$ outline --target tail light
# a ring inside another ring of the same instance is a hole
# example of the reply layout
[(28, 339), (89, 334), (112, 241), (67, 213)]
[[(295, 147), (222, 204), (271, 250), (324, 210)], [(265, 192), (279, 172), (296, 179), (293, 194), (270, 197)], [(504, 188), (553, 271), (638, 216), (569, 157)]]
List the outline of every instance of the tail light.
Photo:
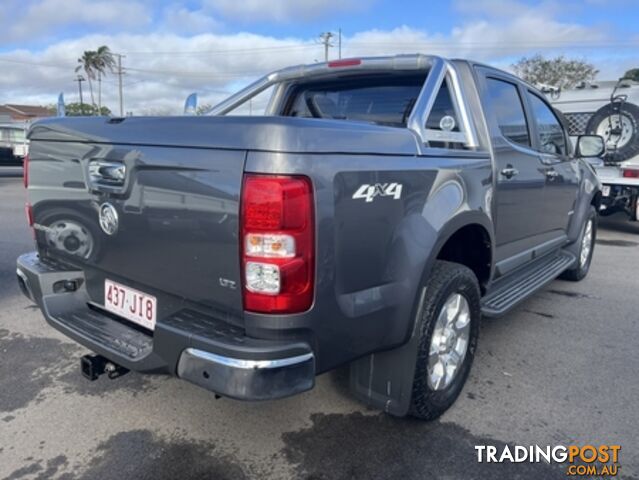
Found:
[(623, 177), (626, 178), (639, 178), (639, 169), (623, 169)]
[(315, 255), (313, 193), (310, 179), (302, 176), (246, 175), (242, 189), (240, 229), (243, 296), (245, 310), (263, 313), (295, 313), (309, 310), (313, 299)]
[(29, 184), (29, 158), (28, 154), (24, 157), (23, 162), (23, 183), (25, 188), (27, 188)]

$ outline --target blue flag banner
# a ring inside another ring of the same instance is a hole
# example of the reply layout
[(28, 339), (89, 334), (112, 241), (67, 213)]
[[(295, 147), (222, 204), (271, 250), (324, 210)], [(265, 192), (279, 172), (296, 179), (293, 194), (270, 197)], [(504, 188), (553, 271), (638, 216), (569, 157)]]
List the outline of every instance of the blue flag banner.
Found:
[(197, 110), (197, 93), (191, 93), (187, 98), (185, 102), (184, 109), (184, 114), (187, 115), (195, 115)]
[(57, 116), (59, 117), (63, 117), (66, 115), (65, 108), (64, 97), (63, 93), (60, 93), (58, 98), (57, 105)]

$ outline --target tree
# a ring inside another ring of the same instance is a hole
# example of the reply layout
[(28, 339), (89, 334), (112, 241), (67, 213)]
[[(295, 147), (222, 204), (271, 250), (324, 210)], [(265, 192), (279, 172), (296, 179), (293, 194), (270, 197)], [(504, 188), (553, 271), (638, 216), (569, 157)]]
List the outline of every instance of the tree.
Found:
[(103, 76), (106, 76), (107, 71), (113, 73), (116, 63), (113, 55), (108, 46), (102, 45), (96, 51), (90, 50), (84, 51), (83, 55), (78, 60), (79, 65), (75, 69), (76, 72), (83, 70), (87, 76), (91, 98), (91, 102), (95, 107), (95, 100), (93, 90), (93, 81), (98, 80), (98, 111), (101, 107), (101, 81)]
[(561, 88), (571, 88), (583, 81), (592, 81), (599, 72), (594, 65), (583, 60), (573, 59), (567, 58), (563, 55), (548, 59), (539, 54), (529, 57), (524, 57), (514, 64), (512, 66), (516, 74), (523, 79), (535, 85), (544, 85), (553, 86)]
[(75, 72), (82, 70), (84, 71), (87, 77), (90, 91), (91, 101), (92, 105), (95, 106), (95, 102), (92, 84), (92, 81), (96, 79), (95, 61), (96, 53), (98, 52), (87, 50), (83, 54), (78, 60), (79, 65), (76, 67)]
[[(109, 108), (104, 106), (100, 109), (98, 114), (98, 108), (94, 105), (90, 105), (84, 104), (84, 113), (79, 102), (73, 102), (65, 104), (65, 111), (67, 116), (83, 116), (87, 115), (91, 116), (95, 115), (110, 116), (112, 113)], [(48, 108), (52, 109), (55, 113), (56, 108), (57, 107), (53, 106)]]
[(113, 55), (108, 46), (103, 45), (98, 48), (93, 58), (94, 69), (97, 73), (98, 79), (98, 109), (102, 108), (101, 97), (101, 83), (102, 77), (107, 75), (107, 71), (113, 73), (115, 70), (116, 63)]
[(634, 68), (625, 72), (623, 78), (639, 82), (639, 68)]

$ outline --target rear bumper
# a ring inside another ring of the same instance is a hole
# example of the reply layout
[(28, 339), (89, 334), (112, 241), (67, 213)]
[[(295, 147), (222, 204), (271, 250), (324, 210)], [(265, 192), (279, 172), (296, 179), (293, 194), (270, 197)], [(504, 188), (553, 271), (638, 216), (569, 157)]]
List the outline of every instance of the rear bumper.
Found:
[(256, 400), (280, 398), (304, 391), (312, 388), (314, 379), (314, 355), (310, 352), (293, 357), (264, 360), (249, 360), (223, 356), (193, 348), (188, 348), (181, 354), (177, 370), (178, 376), (209, 390), (234, 398)]
[(639, 182), (632, 180), (632, 183), (621, 183), (621, 178), (619, 182), (612, 182), (605, 179), (602, 182), (604, 190), (607, 195), (603, 196), (600, 207), (600, 213), (603, 215), (610, 215), (619, 212), (624, 212), (632, 217), (636, 216), (637, 203), (637, 197), (639, 197)]
[(244, 400), (263, 400), (281, 398), (309, 390), (314, 386), (315, 372), (315, 357), (309, 345), (303, 342), (264, 340), (245, 336), (244, 330), (191, 309), (180, 310), (166, 318), (158, 319), (154, 333), (141, 330), (104, 312), (91, 302), (86, 290), (84, 272), (42, 260), (34, 252), (20, 256), (17, 261), (17, 278), (22, 292), (39, 306), (50, 325), (89, 349), (128, 369), (144, 373), (170, 373), (223, 396)]

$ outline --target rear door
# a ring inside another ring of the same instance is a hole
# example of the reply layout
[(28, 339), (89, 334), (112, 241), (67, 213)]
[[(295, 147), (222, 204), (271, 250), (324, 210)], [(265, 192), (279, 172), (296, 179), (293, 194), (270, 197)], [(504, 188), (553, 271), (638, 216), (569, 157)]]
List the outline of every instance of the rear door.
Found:
[(569, 143), (565, 130), (554, 111), (540, 95), (528, 89), (526, 94), (533, 120), (533, 144), (538, 153), (543, 164), (546, 177), (545, 194), (545, 204), (543, 212), (550, 229), (558, 235), (565, 234), (572, 216), (578, 192), (578, 171), (576, 160), (570, 157)]
[(546, 217), (540, 214), (546, 202), (544, 198), (546, 179), (545, 168), (538, 153), (533, 147), (532, 130), (526, 114), (526, 102), (519, 84), (506, 75), (489, 69), (479, 69), (481, 73), (482, 93), (482, 100), (488, 123), (495, 157), (496, 181), (494, 222), (497, 246), (496, 257), (500, 273), (504, 273), (531, 258), (527, 253), (547, 240), (546, 232), (550, 229)]

